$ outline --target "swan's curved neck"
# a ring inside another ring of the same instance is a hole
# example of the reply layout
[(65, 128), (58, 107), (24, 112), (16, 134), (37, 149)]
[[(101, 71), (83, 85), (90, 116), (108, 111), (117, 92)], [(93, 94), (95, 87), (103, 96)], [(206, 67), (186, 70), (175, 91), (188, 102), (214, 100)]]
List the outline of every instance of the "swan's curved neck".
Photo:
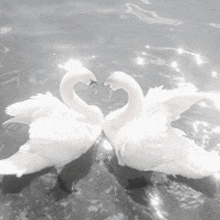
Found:
[(116, 135), (120, 128), (122, 128), (125, 124), (139, 116), (144, 106), (144, 96), (141, 88), (138, 83), (134, 80), (132, 78), (132, 81), (125, 83), (127, 82), (122, 82), (122, 89), (126, 91), (128, 94), (128, 100), (127, 104), (123, 107), (109, 114), (106, 118), (104, 125), (105, 134), (111, 139), (112, 138)]
[(125, 108), (124, 113), (124, 117), (128, 118), (127, 119), (127, 120), (131, 120), (132, 119), (138, 115), (139, 115), (142, 110), (144, 101), (144, 97), (143, 92), (141, 88), (138, 83), (134, 80), (132, 83), (126, 84), (125, 84), (123, 88), (128, 94), (128, 101)]
[(83, 115), (87, 121), (93, 122), (97, 122), (97, 117), (98, 117), (96, 109), (93, 108), (81, 99), (74, 91), (74, 87), (79, 81), (79, 76), (74, 76), (73, 74), (69, 74), (67, 73), (62, 79), (60, 85), (60, 94), (63, 101), (69, 108)]

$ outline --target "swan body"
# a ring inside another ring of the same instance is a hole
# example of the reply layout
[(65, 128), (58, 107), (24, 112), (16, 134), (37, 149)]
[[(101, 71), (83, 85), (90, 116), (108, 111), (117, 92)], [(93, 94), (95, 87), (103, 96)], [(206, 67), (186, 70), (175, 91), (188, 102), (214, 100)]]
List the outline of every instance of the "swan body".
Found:
[(98, 107), (88, 105), (76, 95), (73, 89), (74, 85), (79, 82), (89, 85), (92, 82), (96, 81), (96, 78), (93, 73), (76, 61), (70, 60), (68, 71), (61, 80), (60, 87), (60, 94), (64, 103), (50, 93), (43, 94), (39, 94), (27, 100), (10, 105), (6, 109), (6, 113), (14, 117), (5, 122), (5, 124), (14, 122), (17, 123), (24, 123), (29, 125), (29, 139), (15, 154), (8, 158), (0, 160), (0, 174), (5, 175), (16, 175), (20, 177), (25, 174), (36, 172), (48, 167), (54, 166), (58, 169), (81, 156), (84, 153), (92, 146), (101, 132), (101, 124), (103, 116), (101, 111)]
[(143, 171), (156, 171), (174, 175), (181, 175), (190, 178), (201, 178), (205, 176), (213, 175), (220, 171), (220, 158), (216, 152), (209, 152), (198, 146), (191, 140), (183, 136), (183, 131), (172, 127), (170, 123), (178, 118), (180, 114), (187, 110), (193, 104), (205, 98), (211, 98), (219, 109), (219, 100), (217, 94), (211, 93), (198, 92), (193, 85), (189, 84), (184, 87), (178, 88), (171, 90), (166, 90), (161, 87), (151, 88), (145, 98), (142, 90), (136, 81), (130, 76), (122, 72), (115, 72), (105, 81), (105, 85), (109, 86), (111, 90), (124, 89), (128, 94), (128, 103), (120, 109), (112, 112), (106, 116), (103, 125), (104, 132), (113, 145), (115, 150), (119, 165), (128, 166)]

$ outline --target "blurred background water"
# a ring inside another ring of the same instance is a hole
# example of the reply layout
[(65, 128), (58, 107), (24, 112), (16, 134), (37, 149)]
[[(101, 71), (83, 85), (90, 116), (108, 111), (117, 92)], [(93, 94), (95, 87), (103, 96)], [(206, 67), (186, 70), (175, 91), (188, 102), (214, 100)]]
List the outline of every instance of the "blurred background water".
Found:
[[(181, 1), (165, 0), (119, 0), (61, 0), (0, 0), (0, 124), (8, 118), (4, 112), (5, 107), (15, 102), (24, 100), (37, 93), (51, 92), (59, 98), (59, 83), (64, 73), (57, 67), (71, 58), (79, 60), (96, 75), (100, 83), (98, 94), (94, 95), (91, 89), (81, 85), (76, 86), (77, 93), (88, 103), (98, 105), (105, 114), (124, 105), (127, 99), (126, 93), (120, 91), (116, 92), (112, 99), (108, 99), (108, 89), (100, 86), (112, 71), (124, 71), (136, 79), (146, 95), (149, 88), (163, 85), (168, 89), (173, 88), (186, 82), (190, 82), (196, 85), (201, 91), (219, 90), (220, 80), (220, 68), (219, 64), (220, 46), (219, 42), (220, 26), (220, 2), (216, 0)], [(0, 219), (71, 219), (140, 220), (144, 219), (191, 220), (215, 220), (220, 219), (220, 196), (218, 180), (211, 177), (200, 180), (191, 180), (180, 177), (165, 177), (150, 173), (149, 184), (143, 187), (125, 190), (127, 181), (137, 175), (136, 171), (127, 168), (121, 172), (119, 168), (113, 168), (112, 173), (102, 161), (93, 163), (90, 172), (79, 181), (77, 186), (78, 192), (66, 195), (55, 187), (53, 191), (49, 194), (50, 189), (56, 185), (53, 175), (47, 172), (39, 175), (30, 175), (18, 179), (12, 176), (2, 178), (0, 201)], [(212, 149), (219, 150), (220, 134), (218, 128), (220, 121), (219, 113), (215, 111), (210, 103), (206, 101), (194, 106), (172, 125), (184, 130), (189, 138), (194, 139), (198, 145), (208, 150)], [(19, 125), (15, 125), (7, 128), (0, 127), (0, 158), (6, 158), (16, 151), (28, 139), (28, 127)], [(64, 179), (68, 180), (72, 178), (87, 160), (87, 156), (81, 161), (77, 161), (70, 167), (63, 170)], [(101, 161), (106, 155), (100, 149), (98, 156)], [(123, 173), (124, 180), (116, 180), (119, 173)]]

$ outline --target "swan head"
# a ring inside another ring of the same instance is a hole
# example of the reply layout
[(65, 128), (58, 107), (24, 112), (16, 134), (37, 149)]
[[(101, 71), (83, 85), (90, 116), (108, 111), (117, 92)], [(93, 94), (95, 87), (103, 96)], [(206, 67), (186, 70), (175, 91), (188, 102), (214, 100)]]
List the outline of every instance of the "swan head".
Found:
[(94, 74), (80, 63), (76, 63), (76, 65), (75, 63), (71, 69), (70, 69), (68, 74), (70, 75), (68, 76), (78, 79), (78, 81), (86, 85), (90, 85), (93, 86), (97, 84), (97, 79)]
[(97, 85), (97, 79), (93, 73), (91, 71), (84, 67), (82, 67), (81, 71), (80, 69), (79, 78), (79, 82), (80, 82), (87, 85), (91, 85), (92, 87)]
[(114, 91), (124, 88), (126, 84), (130, 84), (132, 80), (132, 78), (130, 76), (123, 72), (117, 71), (113, 73), (106, 79), (106, 80), (104, 84), (104, 85), (109, 87), (112, 91)]
[(62, 81), (63, 82), (69, 81), (70, 82), (73, 80), (77, 80), (77, 81), (87, 85), (91, 85), (93, 86), (97, 84), (97, 80), (95, 76), (91, 71), (84, 67), (80, 61), (79, 60), (75, 60), (71, 59), (62, 65), (60, 63), (59, 67), (67, 72), (63, 78)]

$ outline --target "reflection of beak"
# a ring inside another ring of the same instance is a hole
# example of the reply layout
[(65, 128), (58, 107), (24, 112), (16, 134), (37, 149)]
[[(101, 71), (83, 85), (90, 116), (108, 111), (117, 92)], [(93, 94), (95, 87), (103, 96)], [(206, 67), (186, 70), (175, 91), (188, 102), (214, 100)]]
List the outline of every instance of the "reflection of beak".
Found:
[(106, 83), (103, 83), (103, 85), (108, 87), (109, 89), (109, 97), (111, 100), (113, 92), (113, 91), (108, 83), (104, 82)]
[(113, 91), (109, 86), (109, 97), (111, 100), (113, 92)]
[(113, 92), (113, 91), (109, 86), (109, 97), (111, 100)]
[(107, 85), (109, 89), (109, 96), (110, 100), (112, 97), (113, 91), (110, 86), (111, 85)]
[(90, 84), (88, 85), (92, 86), (94, 92), (96, 95), (98, 90), (97, 85), (97, 81), (91, 80)]

